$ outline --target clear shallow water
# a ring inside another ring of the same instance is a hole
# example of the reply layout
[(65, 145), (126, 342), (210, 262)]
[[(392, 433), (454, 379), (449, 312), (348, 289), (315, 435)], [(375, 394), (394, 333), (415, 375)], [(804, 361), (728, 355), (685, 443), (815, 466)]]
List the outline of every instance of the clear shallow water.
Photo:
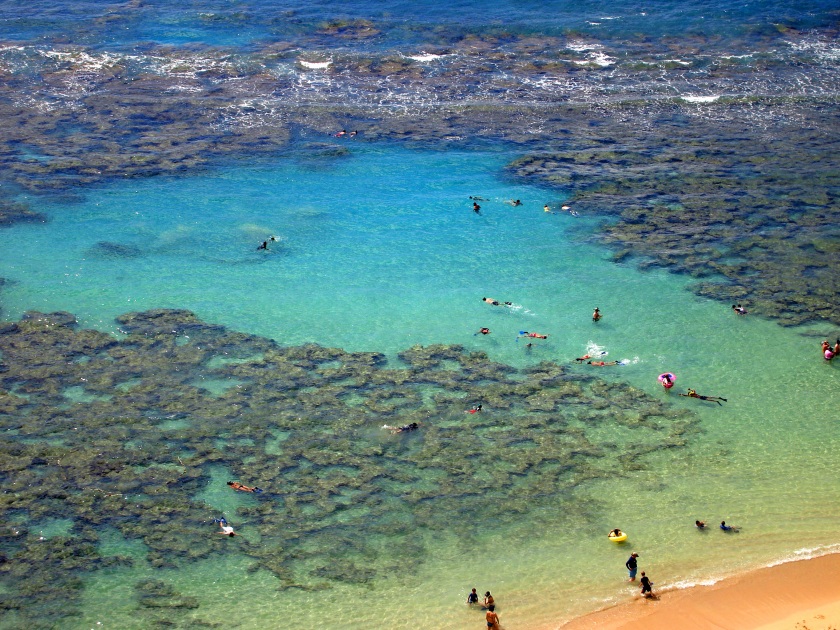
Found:
[[(151, 565), (144, 545), (102, 525), (97, 544), (100, 555), (131, 557), (135, 566), (110, 566), (85, 577), (79, 627), (147, 628), (158, 612), (138, 605), (136, 586), (140, 580), (160, 580), (191, 600), (175, 614), (183, 627), (198, 619), (242, 627), (345, 628), (479, 627), (482, 615), (462, 605), (469, 587), (495, 592), (505, 628), (553, 627), (564, 619), (630, 596), (622, 564), (632, 548), (660, 588), (678, 587), (833, 547), (837, 439), (833, 404), (839, 369), (820, 360), (817, 345), (831, 326), (786, 329), (690, 295), (686, 278), (612, 262), (593, 237), (600, 218), (542, 213), (543, 202), (560, 203), (566, 196), (500, 179), (501, 166), (520, 156), (521, 147), (560, 151), (589, 125), (614, 129), (617, 148), (640, 141), (664, 119), (735, 148), (804, 127), (836, 134), (829, 112), (837, 94), (836, 6), (815, 1), (791, 9), (788, 2), (706, 3), (544, 3), (538, 8), (510, 3), (270, 3), (130, 4), (34, 2), (24, 16), (16, 3), (0, 3), (0, 64), (14, 121), (4, 132), (4, 189), (51, 219), (0, 230), (1, 307), (4, 319), (17, 319), (25, 310), (72, 311), (83, 325), (119, 334), (114, 316), (155, 307), (189, 308), (205, 320), (293, 345), (308, 343), (394, 355), (414, 344), (454, 343), (520, 368), (548, 359), (566, 364), (596, 344), (626, 366), (570, 369), (632, 384), (699, 415), (699, 432), (687, 432), (683, 448), (658, 448), (632, 463), (610, 448), (593, 466), (601, 475), (508, 518), (476, 519), (465, 536), (460, 511), (449, 526), (416, 530), (416, 571), (390, 571), (395, 541), (389, 533), (365, 530), (365, 563), (387, 576), (358, 587), (335, 582), (325, 591), (280, 590), (277, 578), (234, 553), (172, 569)], [(246, 513), (258, 500), (231, 494), (224, 483), (234, 462), (219, 462), (190, 497), (206, 505), (206, 521), (226, 513), (248, 545), (263, 545), (265, 534)], [(198, 173), (181, 173), (179, 147), (189, 145), (186, 162), (213, 152), (227, 134), (256, 129), (237, 149), (259, 148), (280, 126), (294, 141), (257, 162), (249, 157)], [(597, 445), (627, 445), (635, 436), (624, 426), (590, 426), (572, 412), (570, 422)], [(46, 516), (29, 525), (47, 540), (76, 533), (69, 521)], [(156, 165), (158, 177), (126, 179), (132, 159), (173, 158), (175, 167)], [(695, 518), (741, 524), (739, 535), (694, 531)], [(721, 407), (675, 396), (689, 386), (729, 400)], [(172, 416), (160, 422), (162, 438), (188, 428), (192, 419)], [(65, 390), (66, 405), (96, 405), (79, 385)], [(628, 546), (607, 543), (605, 531), (617, 525), (631, 533)], [(478, 122), (443, 123), (463, 105), (474, 107)], [(216, 397), (243, 383), (196, 379)], [(679, 375), (676, 389), (666, 395), (655, 379), (665, 369)], [(550, 337), (528, 351), (519, 330), (541, 331)], [(380, 140), (379, 133), (439, 151), (413, 151)], [(327, 134), (359, 124), (358, 139), (331, 140)], [(0, 627), (18, 628), (24, 623), (14, 610), (3, 615)], [(317, 142), (326, 140), (351, 155), (331, 158)], [(504, 426), (505, 414), (488, 406), (481, 417)], [(487, 306), (482, 296), (515, 302), (515, 310)], [(278, 434), (265, 451), (280, 456), (287, 434)], [(272, 233), (281, 240), (266, 254), (255, 247)], [(481, 217), (471, 212), (470, 194), (483, 196)], [(595, 305), (606, 315), (596, 326), (589, 319)], [(431, 469), (417, 485), (441, 483)], [(568, 122), (559, 104), (580, 107)], [(459, 408), (441, 421), (463, 423)], [(59, 189), (49, 198), (30, 191)], [(77, 172), (66, 158), (85, 161)], [(14, 587), (0, 581), (0, 596)]]
[[(420, 622), (444, 629), (481, 623), (480, 614), (461, 605), (470, 586), (496, 593), (506, 627), (537, 628), (629, 596), (631, 590), (622, 583), (624, 556), (636, 549), (659, 587), (689, 584), (793, 556), (801, 549), (824, 549), (835, 541), (825, 507), (840, 498), (832, 484), (837, 443), (830, 391), (837, 391), (838, 371), (818, 358), (818, 338), (748, 316), (736, 317), (727, 306), (690, 296), (681, 277), (614, 264), (590, 239), (597, 220), (542, 212), (542, 203), (563, 199), (536, 188), (512, 187), (496, 177), (506, 154), (424, 152), (364, 147), (343, 159), (323, 164), (281, 162), (254, 168), (228, 168), (200, 176), (116, 184), (94, 190), (78, 205), (45, 207), (52, 221), (0, 231), (2, 264), (11, 283), (2, 292), (7, 317), (17, 318), (25, 308), (74, 311), (82, 324), (118, 333), (114, 315), (157, 307), (187, 307), (208, 321), (274, 338), (284, 346), (312, 342), (353, 350), (395, 353), (415, 343), (459, 343), (520, 367), (546, 360), (568, 363), (594, 343), (629, 365), (575, 370), (627, 381), (699, 414), (701, 432), (687, 435), (687, 448), (655, 450), (635, 472), (608, 458), (600, 466), (617, 471), (614, 479), (583, 483), (556, 505), (542, 506), (508, 521), (476, 522), (469, 541), (445, 532), (417, 531), (425, 546), (418, 572), (356, 588), (337, 584), (325, 592), (280, 591), (270, 573), (247, 573), (248, 562), (202, 561), (180, 570), (150, 568), (133, 542), (106, 537), (103, 551), (138, 558), (135, 567), (109, 569), (86, 585), (82, 626), (144, 627), (150, 617), (137, 618), (136, 601), (127, 595), (140, 578), (160, 579), (199, 601), (198, 619), (225, 619), (234, 613), (242, 627), (261, 627), (282, 618), (295, 628), (315, 628), (331, 618), (340, 627), (403, 627)], [(230, 473), (217, 467), (198, 499), (207, 503), (208, 518), (253, 503), (252, 497), (231, 496), (224, 484)], [(693, 530), (694, 518), (739, 523), (745, 531), (733, 536)], [(689, 386), (728, 399), (723, 407), (675, 396)], [(533, 329), (550, 336), (528, 352), (516, 333)], [(655, 376), (666, 369), (679, 377), (674, 393), (664, 394)], [(608, 544), (604, 533), (616, 525), (631, 533), (628, 545)], [(256, 545), (261, 540), (242, 517), (233, 517), (241, 534)], [(485, 295), (516, 303), (516, 310), (486, 305), (480, 300)], [(281, 239), (267, 254), (255, 248), (269, 233)], [(606, 426), (592, 434), (606, 440), (623, 429)], [(473, 214), (469, 195), (483, 196), (481, 216)], [(598, 305), (605, 317), (593, 325), (591, 309)], [(489, 336), (473, 335), (482, 325), (492, 328)], [(503, 203), (510, 198), (523, 199), (521, 208)], [(385, 534), (373, 545), (393, 544)], [(123, 247), (96, 247), (103, 240)]]

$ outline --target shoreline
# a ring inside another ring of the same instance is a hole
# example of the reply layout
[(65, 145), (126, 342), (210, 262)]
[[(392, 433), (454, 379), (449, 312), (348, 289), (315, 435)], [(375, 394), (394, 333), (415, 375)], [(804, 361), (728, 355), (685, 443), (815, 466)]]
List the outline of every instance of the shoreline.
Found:
[(699, 585), (684, 589), (665, 589), (652, 600), (643, 599), (637, 595), (633, 600), (587, 614), (555, 627), (564, 630), (661, 630), (705, 630), (714, 629), (737, 630), (832, 630), (840, 627), (840, 551), (825, 555), (764, 567), (722, 579), (712, 585)]

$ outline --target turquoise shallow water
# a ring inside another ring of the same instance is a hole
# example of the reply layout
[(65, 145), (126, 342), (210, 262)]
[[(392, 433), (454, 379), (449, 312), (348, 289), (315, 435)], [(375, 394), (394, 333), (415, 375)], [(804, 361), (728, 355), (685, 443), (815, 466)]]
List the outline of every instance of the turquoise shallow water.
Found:
[[(751, 316), (737, 318), (726, 305), (703, 300), (685, 291), (686, 278), (613, 263), (592, 237), (599, 218), (543, 213), (542, 204), (564, 199), (536, 188), (513, 186), (498, 177), (507, 153), (424, 152), (385, 147), (354, 147), (351, 157), (230, 167), (187, 178), (124, 182), (96, 189), (73, 206), (35, 206), (50, 216), (48, 224), (19, 225), (0, 233), (0, 263), (9, 282), (2, 291), (5, 318), (16, 319), (26, 309), (72, 311), (83, 325), (120, 334), (112, 318), (127, 311), (163, 307), (191, 308), (204, 320), (276, 339), (282, 346), (312, 342), (357, 351), (381, 351), (390, 356), (414, 344), (455, 343), (486, 351), (493, 359), (524, 368), (545, 359), (567, 364), (595, 345), (628, 365), (571, 368), (626, 382), (699, 415), (699, 432), (688, 435), (686, 448), (662, 448), (646, 455), (637, 470), (606, 457), (601, 466), (616, 477), (581, 483), (554, 505), (538, 505), (510, 520), (476, 521), (469, 541), (449, 530), (415, 532), (425, 546), (416, 571), (358, 586), (335, 584), (327, 591), (278, 590), (276, 578), (265, 572), (248, 572), (248, 560), (203, 560), (180, 569), (153, 569), (146, 563), (141, 545), (104, 532), (100, 553), (132, 555), (135, 567), (106, 569), (85, 583), (82, 627), (146, 627), (129, 592), (138, 579), (154, 575), (199, 601), (200, 618), (224, 621), (234, 616), (241, 627), (258, 628), (283, 620), (283, 627), (478, 627), (482, 617), (462, 604), (470, 587), (495, 592), (505, 628), (551, 627), (566, 618), (631, 596), (622, 580), (625, 555), (635, 549), (660, 589), (713, 580), (726, 574), (832, 548), (835, 539), (830, 507), (838, 501), (834, 394), (838, 385), (838, 365), (821, 361), (818, 343), (830, 328), (785, 329)], [(226, 494), (224, 467), (212, 470), (202, 494), (210, 518), (220, 511), (230, 515), (253, 498)], [(742, 533), (696, 532), (692, 525), (695, 518), (740, 524)], [(729, 399), (723, 406), (677, 397), (687, 387)], [(617, 525), (631, 534), (622, 548), (607, 542), (604, 534)], [(675, 390), (665, 394), (655, 377), (664, 370), (678, 374)], [(261, 542), (244, 517), (235, 519), (239, 533), (253, 545)], [(528, 350), (518, 331), (538, 331), (550, 337)], [(483, 295), (515, 303), (511, 309), (485, 305)], [(369, 542), (385, 551), (394, 541), (382, 533)], [(255, 249), (269, 234), (280, 237), (267, 253)], [(623, 429), (607, 426), (595, 429), (607, 441)], [(46, 521), (46, 535), (66, 530), (66, 524)], [(481, 216), (472, 213), (470, 195), (481, 195)], [(503, 423), (505, 415), (490, 408), (482, 413)], [(594, 305), (605, 314), (600, 323), (590, 321)], [(365, 559), (373, 565), (387, 560), (384, 554)], [(489, 336), (473, 335), (483, 325), (493, 330)], [(520, 208), (505, 204), (512, 197), (524, 201)], [(0, 627), (16, 627), (13, 614)]]

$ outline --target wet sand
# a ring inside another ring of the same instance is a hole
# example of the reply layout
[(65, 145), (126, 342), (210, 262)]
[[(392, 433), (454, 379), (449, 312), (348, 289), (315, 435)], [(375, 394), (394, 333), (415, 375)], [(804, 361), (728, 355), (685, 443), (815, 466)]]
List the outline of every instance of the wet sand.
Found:
[[(647, 630), (835, 630), (840, 627), (840, 554), (830, 554), (819, 558), (797, 561), (755, 571), (723, 580), (712, 586), (702, 586), (681, 590), (663, 591), (652, 601), (638, 597), (630, 602), (584, 616), (562, 626), (563, 630), (630, 630), (643, 628)], [(666, 579), (651, 572), (652, 580), (664, 583)]]

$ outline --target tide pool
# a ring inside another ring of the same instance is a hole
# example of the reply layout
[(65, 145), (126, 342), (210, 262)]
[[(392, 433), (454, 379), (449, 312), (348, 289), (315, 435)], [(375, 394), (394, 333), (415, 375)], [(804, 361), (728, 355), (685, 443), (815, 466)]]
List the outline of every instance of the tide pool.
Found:
[[(572, 365), (571, 371), (631, 385), (697, 415), (696, 429), (632, 461), (623, 460), (621, 450), (604, 449), (598, 476), (571, 484), (568, 491), (507, 518), (500, 516), (463, 525), (403, 532), (416, 545), (400, 550), (406, 538), (368, 531), (363, 562), (384, 574), (360, 586), (326, 580), (326, 590), (279, 589), (277, 578), (266, 571), (250, 572), (248, 559), (199, 560), (181, 568), (156, 568), (139, 559), (130, 567), (107, 567), (85, 581), (81, 627), (148, 628), (149, 610), (139, 615), (130, 588), (139, 580), (157, 580), (172, 586), (189, 605), (179, 611), (187, 620), (237, 621), (240, 627), (257, 628), (279, 623), (288, 628), (426, 626), (456, 629), (484, 623), (481, 615), (462, 604), (470, 587), (493, 591), (507, 628), (550, 627), (572, 616), (629, 597), (633, 591), (623, 580), (626, 555), (635, 550), (659, 589), (676, 588), (762, 565), (831, 549), (835, 543), (830, 507), (840, 498), (835, 486), (837, 437), (832, 397), (838, 386), (837, 364), (827, 364), (819, 357), (819, 340), (830, 328), (784, 329), (753, 316), (737, 317), (727, 305), (703, 300), (684, 290), (687, 278), (616, 263), (594, 240), (599, 217), (543, 212), (545, 202), (558, 208), (564, 195), (508, 183), (499, 177), (507, 153), (429, 152), (355, 146), (349, 156), (225, 168), (188, 178), (122, 182), (90, 191), (80, 204), (37, 206), (51, 222), (0, 230), (0, 262), (9, 281), (1, 293), (5, 319), (17, 319), (26, 310), (73, 312), (81, 324), (121, 336), (116, 315), (155, 308), (187, 308), (208, 322), (274, 339), (283, 346), (315, 343), (355, 352), (382, 352), (397, 366), (396, 354), (415, 344), (459, 344), (521, 369), (547, 360), (565, 364), (596, 347), (625, 366)], [(249, 545), (267, 544), (236, 510), (260, 504), (252, 497), (227, 497), (224, 466), (207, 471), (206, 485), (197, 498), (206, 502), (208, 521), (223, 510)], [(570, 416), (599, 448), (633, 438), (621, 425), (590, 427)], [(136, 542), (103, 535), (103, 553), (138, 555)], [(399, 554), (417, 555), (413, 570), (388, 572), (388, 563)], [(723, 405), (678, 397), (687, 388), (728, 399)], [(678, 375), (675, 389), (665, 393), (655, 377), (665, 370)], [(614, 526), (629, 532), (629, 543), (614, 546), (605, 535)], [(484, 407), (484, 422), (505, 424), (505, 411)], [(722, 519), (744, 528), (739, 534), (723, 535), (714, 525)], [(536, 331), (549, 336), (528, 348), (519, 331)], [(487, 305), (484, 296), (512, 302), (512, 307)], [(694, 519), (709, 521), (710, 532), (695, 531)], [(262, 252), (256, 246), (273, 234), (279, 239)], [(469, 425), (456, 408), (447, 422)], [(190, 423), (173, 419), (169, 430), (186, 430)], [(590, 321), (595, 305), (605, 314), (599, 323)], [(471, 196), (480, 196), (481, 214), (473, 213)], [(211, 380), (214, 395), (224, 395), (222, 384)], [(0, 626), (16, 627), (13, 613)], [(540, 471), (522, 472), (532, 482)], [(424, 484), (438, 482), (430, 470)], [(76, 394), (75, 405), (91, 400)], [(485, 325), (492, 334), (475, 335)]]

